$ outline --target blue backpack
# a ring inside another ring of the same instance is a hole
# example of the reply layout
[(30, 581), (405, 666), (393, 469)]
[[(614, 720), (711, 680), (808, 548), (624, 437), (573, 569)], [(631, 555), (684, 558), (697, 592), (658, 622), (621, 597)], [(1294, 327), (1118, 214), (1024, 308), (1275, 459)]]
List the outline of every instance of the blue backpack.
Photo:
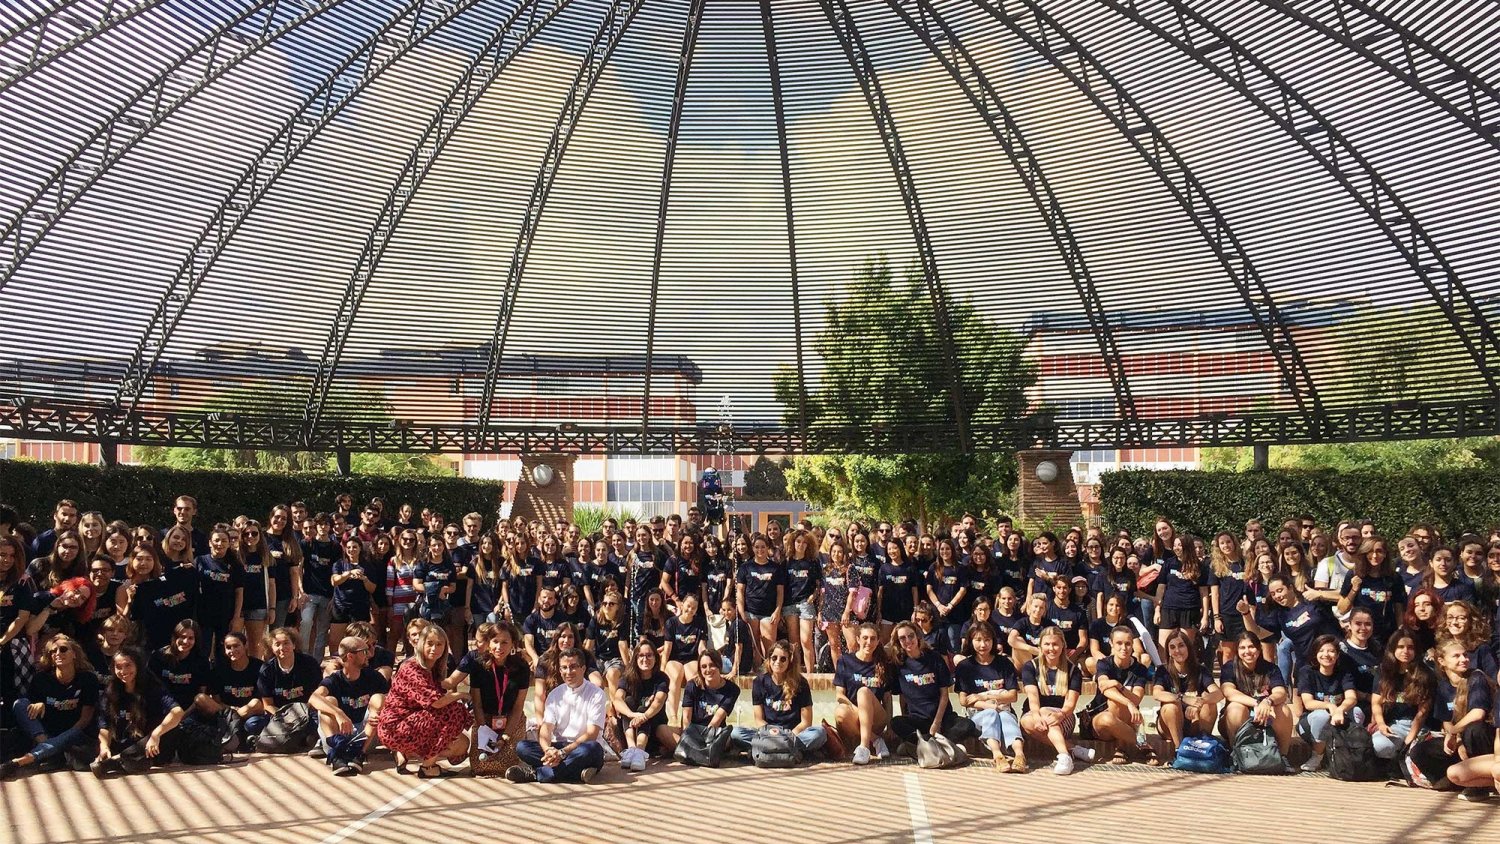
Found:
[(1207, 737), (1185, 737), (1177, 749), (1176, 756), (1171, 767), (1176, 770), (1204, 773), (1225, 773), (1228, 768), (1229, 754), (1222, 742), (1212, 736)]

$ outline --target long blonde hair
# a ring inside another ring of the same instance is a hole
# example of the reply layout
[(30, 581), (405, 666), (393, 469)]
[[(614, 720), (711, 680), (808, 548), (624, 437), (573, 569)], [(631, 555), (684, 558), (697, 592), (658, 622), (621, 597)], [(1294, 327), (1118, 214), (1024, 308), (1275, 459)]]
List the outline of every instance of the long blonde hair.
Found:
[[(1039, 652), (1033, 661), (1036, 671), (1038, 688), (1042, 696), (1066, 695), (1073, 666), (1067, 654), (1066, 638), (1062, 630), (1055, 626), (1049, 626), (1042, 631), (1038, 639)], [(1058, 656), (1054, 687), (1049, 691), (1047, 680), (1047, 668), (1039, 645), (1048, 638), (1054, 636), (1063, 641), (1064, 645)]]
[(772, 647), (768, 653), (764, 669), (768, 676), (773, 676), (771, 667), (770, 656), (780, 649), (787, 656), (786, 671), (785, 676), (780, 684), (782, 689), (785, 703), (790, 711), (794, 700), (803, 683), (800, 666), (800, 659), (793, 645), (787, 639), (780, 639)]

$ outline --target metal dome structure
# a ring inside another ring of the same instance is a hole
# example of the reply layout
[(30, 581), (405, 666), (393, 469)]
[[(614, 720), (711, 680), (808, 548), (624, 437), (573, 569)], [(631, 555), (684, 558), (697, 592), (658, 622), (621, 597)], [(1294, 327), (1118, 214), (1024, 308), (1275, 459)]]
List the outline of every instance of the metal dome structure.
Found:
[[(808, 451), (1294, 442), (1500, 433), (1500, 15), (1487, 0), (12, 0), (0, 8), (0, 427), (21, 436), (131, 443), (403, 451)], [(926, 304), (883, 317), (934, 342), (886, 353), (861, 390), (918, 363), (934, 367), (940, 418), (817, 421), (806, 403), (829, 383), (828, 349), (881, 344), (883, 330), (839, 337), (828, 331), (862, 268), (882, 259)], [(994, 412), (952, 319), (1025, 345), (1028, 416)]]

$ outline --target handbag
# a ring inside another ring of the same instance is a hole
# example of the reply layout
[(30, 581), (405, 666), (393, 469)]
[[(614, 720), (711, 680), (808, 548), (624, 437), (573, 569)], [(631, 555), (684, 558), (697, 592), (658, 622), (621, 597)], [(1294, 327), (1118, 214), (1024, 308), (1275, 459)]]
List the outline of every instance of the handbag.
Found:
[(750, 756), (753, 764), (759, 768), (787, 768), (794, 767), (803, 761), (804, 752), (801, 744), (790, 730), (773, 726), (767, 726), (762, 728), (750, 742)]
[(1077, 732), (1079, 737), (1086, 740), (1093, 740), (1097, 739), (1093, 726), (1093, 719), (1099, 714), (1105, 711), (1108, 705), (1108, 700), (1101, 695), (1095, 698), (1087, 707), (1076, 712)]
[[(511, 767), (521, 763), (515, 744), (507, 734), (488, 726), (481, 726), (475, 729), (475, 739), (471, 747), (471, 773), (477, 777), (501, 776)], [(497, 663), (492, 673), (492, 679), (495, 684), (497, 706), (504, 707), (504, 693), (508, 685), (508, 676), (502, 681), (503, 666)]]
[(1224, 773), (1228, 766), (1228, 753), (1222, 742), (1213, 737), (1189, 737), (1184, 738), (1178, 747), (1171, 767), (1176, 770), (1203, 773)]
[(867, 617), (870, 609), (873, 593), (869, 587), (861, 585), (849, 590), (850, 615), (864, 621)]
[(827, 758), (833, 761), (840, 761), (848, 759), (851, 752), (846, 746), (836, 728), (825, 719), (821, 723), (827, 737), (826, 742), (823, 747), (823, 752)]
[(688, 765), (714, 768), (719, 767), (730, 743), (731, 732), (729, 728), (724, 726), (711, 728), (700, 724), (689, 724), (685, 729), (674, 751), (674, 759)]
[(940, 732), (925, 738), (920, 732), (916, 738), (917, 763), (919, 767), (936, 769), (956, 767), (966, 764), (968, 760), (966, 751)]
[(1259, 725), (1249, 719), (1236, 733), (1231, 754), (1235, 771), (1240, 773), (1269, 775), (1287, 773), (1287, 762), (1280, 752), (1274, 736), (1268, 728)]

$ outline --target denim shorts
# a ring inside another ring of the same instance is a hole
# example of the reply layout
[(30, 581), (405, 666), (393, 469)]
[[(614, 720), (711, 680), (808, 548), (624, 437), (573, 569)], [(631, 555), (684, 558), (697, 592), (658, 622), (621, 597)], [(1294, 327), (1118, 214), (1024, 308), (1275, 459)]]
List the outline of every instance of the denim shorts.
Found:
[(258, 609), (256, 610), (246, 610), (242, 612), (242, 618), (246, 621), (266, 621), (269, 617), (270, 611), (266, 609)]
[(817, 620), (817, 609), (813, 601), (809, 600), (784, 606), (782, 612), (783, 616), (795, 616), (803, 620)]

